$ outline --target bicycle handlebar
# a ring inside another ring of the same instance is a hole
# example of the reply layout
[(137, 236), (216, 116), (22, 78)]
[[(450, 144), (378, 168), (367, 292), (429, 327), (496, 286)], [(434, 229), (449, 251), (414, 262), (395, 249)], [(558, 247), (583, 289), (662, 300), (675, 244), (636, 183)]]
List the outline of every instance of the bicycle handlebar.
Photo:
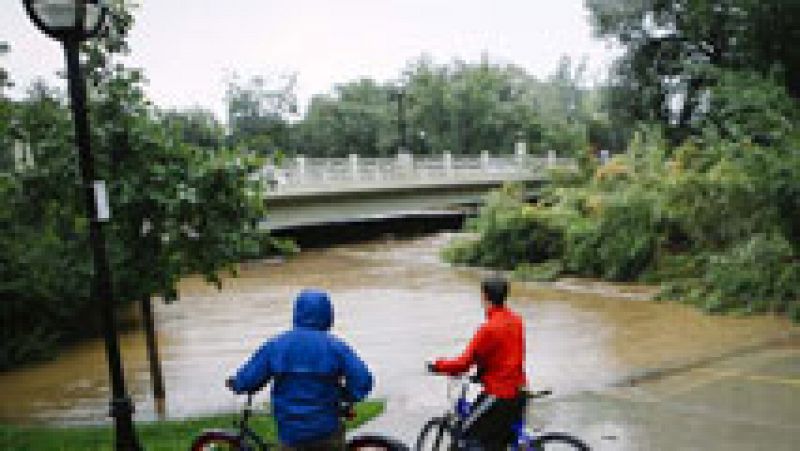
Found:
[(543, 398), (552, 395), (552, 390), (547, 389), (543, 390), (535, 391), (522, 390), (522, 393), (525, 398), (530, 400), (535, 399)]
[[(462, 380), (465, 384), (468, 383), (480, 384), (481, 382), (480, 378), (477, 374), (461, 375), (449, 375), (442, 373), (432, 371), (428, 374), (438, 376), (447, 376), (454, 380)], [(526, 387), (520, 390), (522, 396), (529, 400), (544, 398), (553, 394), (552, 389), (546, 389), (534, 391), (528, 390)]]
[(482, 382), (479, 375), (475, 374), (463, 375), (465, 374), (459, 375), (452, 375), (440, 372), (434, 371), (429, 369), (428, 375), (435, 376), (443, 376), (448, 377), (452, 379), (461, 379), (473, 383), (478, 384)]
[[(347, 400), (342, 400), (339, 404), (338, 412), (339, 416), (348, 420), (352, 420), (356, 417), (355, 406), (354, 402)], [(242, 393), (247, 396), (245, 406), (243, 410), (246, 419), (252, 411), (253, 398), (257, 392), (253, 390), (253, 392)]]

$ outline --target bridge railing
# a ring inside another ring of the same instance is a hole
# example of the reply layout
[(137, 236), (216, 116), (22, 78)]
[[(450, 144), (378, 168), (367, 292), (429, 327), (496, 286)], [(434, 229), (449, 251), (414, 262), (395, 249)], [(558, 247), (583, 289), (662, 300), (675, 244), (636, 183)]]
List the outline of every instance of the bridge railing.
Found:
[(546, 176), (548, 167), (575, 167), (574, 159), (558, 158), (552, 150), (545, 158), (523, 154), (493, 156), (484, 151), (480, 156), (453, 156), (449, 151), (437, 156), (417, 156), (401, 153), (394, 157), (376, 158), (363, 158), (354, 154), (344, 158), (309, 158), (301, 156), (287, 160), (280, 166), (265, 166), (260, 175), (268, 182), (269, 190), (276, 193), (308, 190), (380, 187), (392, 183), (417, 184), (466, 181), (520, 180)]

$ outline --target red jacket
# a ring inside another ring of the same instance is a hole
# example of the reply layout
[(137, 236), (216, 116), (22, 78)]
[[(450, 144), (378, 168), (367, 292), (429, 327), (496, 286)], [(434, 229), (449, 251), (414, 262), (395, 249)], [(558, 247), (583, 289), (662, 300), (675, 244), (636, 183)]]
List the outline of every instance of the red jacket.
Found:
[(435, 362), (436, 371), (453, 375), (464, 373), (473, 365), (478, 366), (485, 393), (501, 398), (508, 399), (516, 397), (519, 391), (526, 383), (526, 377), (524, 367), (525, 343), (523, 322), (520, 317), (505, 307), (491, 306), (487, 312), (487, 320), (478, 330), (462, 355), (452, 360), (440, 359)]

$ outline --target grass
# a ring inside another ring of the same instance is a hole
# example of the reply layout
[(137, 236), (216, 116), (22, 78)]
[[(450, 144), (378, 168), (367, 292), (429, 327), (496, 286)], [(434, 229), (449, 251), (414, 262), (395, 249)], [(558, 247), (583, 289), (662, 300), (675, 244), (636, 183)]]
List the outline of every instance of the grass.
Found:
[[(64, 451), (113, 450), (113, 432), (109, 426), (70, 427), (0, 425), (0, 451), (28, 451), (51, 450)], [(208, 428), (230, 428), (240, 414), (236, 413), (182, 420), (171, 420), (159, 422), (144, 422), (136, 424), (136, 431), (143, 449), (149, 451), (188, 450), (193, 438), (201, 431)], [(380, 401), (367, 401), (357, 405), (356, 409), (357, 415), (355, 419), (347, 422), (348, 429), (356, 427), (381, 414), (384, 408), (384, 403)], [(269, 442), (275, 442), (276, 432), (274, 422), (270, 416), (263, 414), (255, 414), (250, 424), (256, 432)]]

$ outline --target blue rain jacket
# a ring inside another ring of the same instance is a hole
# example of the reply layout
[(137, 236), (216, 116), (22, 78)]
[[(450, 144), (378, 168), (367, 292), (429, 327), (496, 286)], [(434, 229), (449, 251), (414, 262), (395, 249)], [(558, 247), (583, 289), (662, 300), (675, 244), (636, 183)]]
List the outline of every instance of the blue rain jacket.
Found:
[[(339, 402), (343, 395), (354, 401), (360, 401), (371, 391), (373, 384), (372, 375), (365, 364), (348, 345), (328, 332), (333, 323), (333, 307), (326, 292), (305, 290), (297, 296), (294, 307), (294, 328), (267, 341), (263, 345), (237, 373), (231, 387), (238, 393), (256, 391), (272, 380), (272, 409), (278, 428), (278, 435), (281, 442), (290, 446), (326, 437), (340, 427)], [(344, 380), (344, 395), (340, 387), (340, 379)]]

